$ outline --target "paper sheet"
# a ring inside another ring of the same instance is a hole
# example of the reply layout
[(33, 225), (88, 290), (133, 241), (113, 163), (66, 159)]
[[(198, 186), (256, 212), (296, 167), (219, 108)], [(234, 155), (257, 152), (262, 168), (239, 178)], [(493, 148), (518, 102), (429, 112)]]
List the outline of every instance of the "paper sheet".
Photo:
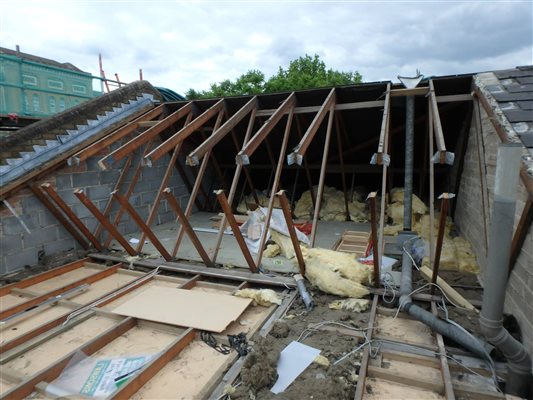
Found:
[(307, 368), (320, 353), (320, 350), (311, 347), (295, 341), (292, 341), (280, 354), (277, 369), (278, 375), (278, 379), (270, 391), (276, 394), (283, 392), (306, 368)]

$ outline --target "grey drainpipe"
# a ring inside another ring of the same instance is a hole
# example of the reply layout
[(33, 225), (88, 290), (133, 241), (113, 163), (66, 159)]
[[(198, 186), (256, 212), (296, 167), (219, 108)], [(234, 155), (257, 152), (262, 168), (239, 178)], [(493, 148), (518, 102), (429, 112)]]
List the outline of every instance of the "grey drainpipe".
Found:
[(515, 216), (516, 194), (522, 146), (518, 144), (501, 144), (498, 149), (494, 194), (487, 268), (485, 272), (483, 302), (480, 317), (480, 324), (483, 335), (504, 354), (508, 362), (508, 376), (506, 389), (508, 393), (522, 397), (528, 398), (532, 379), (531, 372), (531, 360), (523, 345), (512, 337), (503, 326), (503, 313), (508, 274), (508, 269)]
[(406, 121), (405, 144), (405, 164), (404, 187), (404, 225), (403, 227), (404, 231), (411, 231), (412, 227), (412, 202), (413, 186), (414, 142), (414, 112), (415, 100), (414, 96), (406, 96)]
[[(437, 317), (430, 312), (418, 306), (412, 302), (411, 294), (412, 290), (412, 260), (405, 250), (402, 257), (402, 265), (400, 289), (400, 306), (402, 311), (406, 312), (421, 322), (427, 325), (432, 329), (462, 345), (476, 355), (483, 359), (487, 358), (488, 354), (484, 344), (456, 326), (448, 322)], [(414, 156), (413, 152), (414, 132), (414, 96), (408, 96), (406, 102), (406, 117), (405, 162), (404, 195), (404, 231), (410, 231), (412, 223), (413, 170)], [(413, 235), (406, 232), (405, 234), (401, 234), (399, 240), (402, 241), (413, 237)], [(403, 243), (400, 243), (400, 247), (404, 248)]]
[(451, 323), (437, 317), (430, 312), (413, 303), (410, 294), (412, 291), (412, 261), (408, 254), (404, 251), (402, 261), (402, 270), (400, 292), (400, 306), (402, 310), (410, 315), (417, 320), (427, 325), (433, 330), (463, 346), (481, 359), (487, 359), (488, 353), (486, 344), (475, 338)]

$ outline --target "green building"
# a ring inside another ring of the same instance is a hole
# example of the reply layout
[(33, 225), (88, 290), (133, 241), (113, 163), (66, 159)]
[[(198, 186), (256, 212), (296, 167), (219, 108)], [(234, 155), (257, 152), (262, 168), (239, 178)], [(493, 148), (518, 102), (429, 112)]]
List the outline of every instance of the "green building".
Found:
[(11, 50), (0, 46), (0, 117), (13, 114), (21, 118), (42, 118), (62, 111), (94, 97), (100, 93), (93, 93), (92, 86), (92, 75), (79, 69), (70, 63), (63, 63), (25, 53), (20, 52), (17, 45), (17, 50)]

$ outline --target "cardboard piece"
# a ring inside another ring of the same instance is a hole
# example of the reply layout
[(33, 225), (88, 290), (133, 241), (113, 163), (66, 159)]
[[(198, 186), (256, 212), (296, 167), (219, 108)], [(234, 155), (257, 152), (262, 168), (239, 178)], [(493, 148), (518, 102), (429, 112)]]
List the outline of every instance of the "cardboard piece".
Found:
[(203, 292), (165, 287), (152, 286), (111, 311), (117, 314), (173, 325), (220, 333), (225, 330), (228, 325), (239, 317), (253, 300), (236, 297), (226, 294), (222, 294), (207, 292)]

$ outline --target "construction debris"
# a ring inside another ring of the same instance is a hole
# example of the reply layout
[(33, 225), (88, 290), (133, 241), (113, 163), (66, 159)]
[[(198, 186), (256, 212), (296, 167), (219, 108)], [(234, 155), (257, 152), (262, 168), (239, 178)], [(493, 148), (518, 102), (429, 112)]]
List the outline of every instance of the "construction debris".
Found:
[(250, 289), (242, 289), (235, 292), (234, 295), (240, 297), (254, 299), (254, 305), (258, 305), (262, 306), (267, 307), (273, 304), (281, 305), (282, 301), (274, 290), (270, 289)]
[(371, 274), (371, 267), (358, 262), (353, 254), (341, 253), (326, 249), (314, 248), (308, 249), (303, 247), (302, 250), (306, 265), (306, 278), (323, 292), (333, 294), (344, 297), (359, 298), (363, 297), (369, 294), (369, 290), (363, 284), (370, 284)]
[(269, 258), (275, 257), (281, 253), (281, 249), (279, 245), (277, 244), (268, 244), (263, 254), (264, 257)]
[(368, 310), (370, 303), (370, 301), (366, 299), (356, 299), (352, 298), (350, 299), (338, 300), (334, 301), (329, 304), (329, 308), (332, 309), (349, 311), (358, 312), (364, 312)]

